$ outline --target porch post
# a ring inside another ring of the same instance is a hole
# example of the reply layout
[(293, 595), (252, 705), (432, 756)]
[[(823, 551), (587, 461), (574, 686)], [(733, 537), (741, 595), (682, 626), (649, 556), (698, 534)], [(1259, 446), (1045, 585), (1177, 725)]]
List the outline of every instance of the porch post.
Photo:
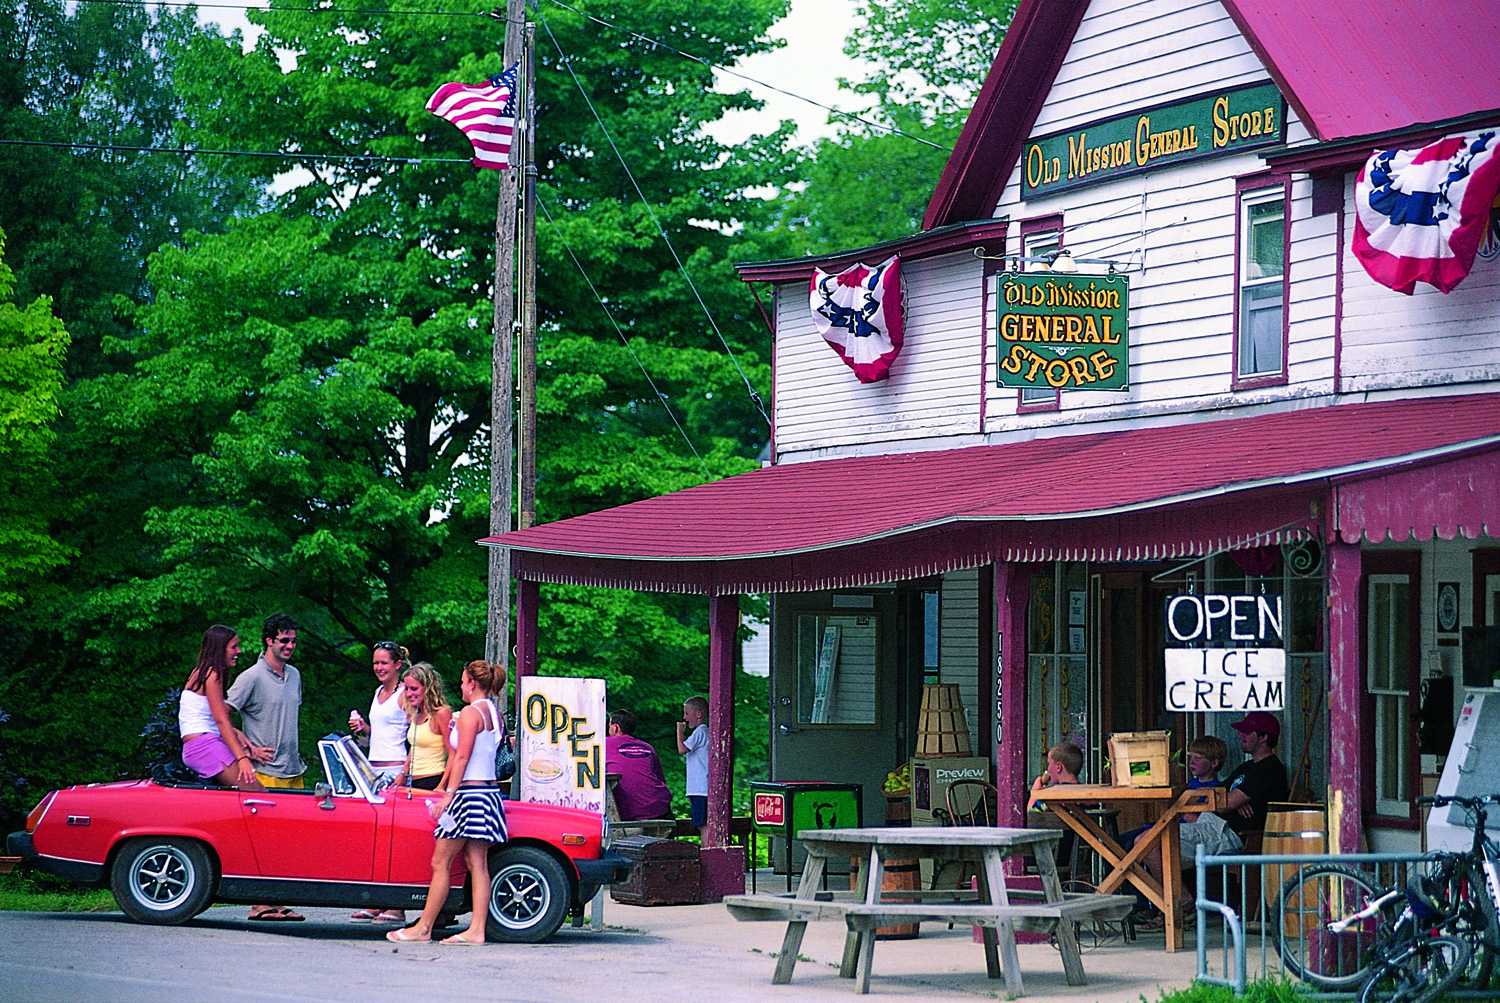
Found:
[(1330, 754), (1328, 775), (1331, 790), (1342, 792), (1339, 853), (1359, 852), (1362, 833), (1362, 793), (1365, 787), (1367, 768), (1359, 753), (1363, 746), (1363, 674), (1360, 658), (1360, 585), (1363, 561), (1359, 545), (1336, 540), (1326, 545), (1327, 567), (1329, 652), (1327, 730)]
[(1025, 804), (1029, 788), (1028, 766), (1026, 760), (1026, 613), (1031, 580), (1024, 567), (1007, 561), (994, 564), (995, 640), (996, 658), (988, 670), (995, 673), (996, 700), (995, 769), (999, 801), (997, 823), (1002, 826), (1018, 827), (1024, 824)]
[(703, 902), (718, 902), (724, 895), (744, 892), (744, 847), (729, 845), (733, 777), (734, 685), (736, 635), (739, 623), (738, 595), (711, 596), (709, 610), (710, 631), (709, 650), (709, 750), (706, 830), (700, 852), (701, 896)]
[(515, 593), (516, 611), (515, 623), (516, 639), (516, 649), (512, 667), (514, 691), (519, 692), (519, 682), (520, 677), (536, 675), (537, 669), (537, 634), (539, 599), (539, 585), (536, 581), (518, 580)]

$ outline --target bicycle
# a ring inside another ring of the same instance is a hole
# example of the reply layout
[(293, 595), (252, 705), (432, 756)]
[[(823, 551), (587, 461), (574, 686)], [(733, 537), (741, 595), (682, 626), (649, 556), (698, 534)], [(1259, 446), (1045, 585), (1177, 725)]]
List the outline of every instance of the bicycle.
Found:
[(1474, 798), (1436, 795), (1417, 798), (1418, 805), (1439, 808), (1454, 804), (1464, 809), (1471, 822), (1474, 835), (1471, 847), (1466, 853), (1442, 853), (1437, 856), (1434, 877), (1445, 908), (1451, 915), (1449, 930), (1466, 940), (1473, 950), (1473, 957), (1462, 979), (1477, 988), (1487, 988), (1500, 948), (1500, 873), (1500, 847), (1486, 834), (1488, 805), (1500, 803), (1500, 795), (1486, 795)]
[(1344, 865), (1326, 864), (1310, 866), (1283, 885), (1278, 908), (1282, 919), (1280, 952), (1287, 971), (1305, 981), (1329, 990), (1361, 990), (1360, 1003), (1426, 1003), (1437, 998), (1463, 976), (1474, 953), (1470, 943), (1446, 928), (1451, 917), (1435, 880), (1413, 869), (1405, 887), (1382, 888), (1370, 875)]

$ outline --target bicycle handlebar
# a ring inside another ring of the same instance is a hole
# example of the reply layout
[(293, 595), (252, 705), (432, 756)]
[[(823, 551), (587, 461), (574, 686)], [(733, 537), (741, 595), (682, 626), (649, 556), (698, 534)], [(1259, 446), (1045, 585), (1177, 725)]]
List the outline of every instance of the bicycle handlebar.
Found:
[(1442, 807), (1452, 804), (1456, 804), (1467, 809), (1476, 809), (1485, 805), (1500, 803), (1500, 795), (1492, 794), (1476, 797), (1464, 797), (1453, 795), (1433, 795), (1421, 796), (1416, 799), (1416, 804), (1424, 806)]

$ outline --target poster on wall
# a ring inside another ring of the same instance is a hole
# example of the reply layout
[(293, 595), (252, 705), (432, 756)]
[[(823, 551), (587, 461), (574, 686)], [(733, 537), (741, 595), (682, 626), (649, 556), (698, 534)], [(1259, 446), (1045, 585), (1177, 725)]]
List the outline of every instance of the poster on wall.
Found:
[(1167, 709), (1174, 712), (1243, 714), (1252, 711), (1283, 711), (1285, 696), (1285, 659), (1283, 599), (1276, 595), (1189, 595), (1170, 596), (1166, 602), (1165, 663)]
[(998, 386), (1027, 389), (1116, 391), (1128, 389), (1128, 280), (1124, 274), (1096, 276), (1042, 272), (1006, 272), (996, 275), (995, 326), (998, 357), (996, 370)]
[(604, 679), (527, 676), (520, 678), (521, 709), (517, 729), (520, 800), (585, 809), (605, 813), (604, 756), (606, 690)]

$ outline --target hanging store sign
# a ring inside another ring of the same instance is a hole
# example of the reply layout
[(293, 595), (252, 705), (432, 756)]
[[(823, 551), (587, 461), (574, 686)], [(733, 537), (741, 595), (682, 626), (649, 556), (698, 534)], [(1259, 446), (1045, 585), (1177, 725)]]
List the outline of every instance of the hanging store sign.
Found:
[(1163, 166), (1282, 143), (1285, 129), (1285, 106), (1278, 88), (1271, 82), (1207, 94), (1197, 98), (1105, 120), (1025, 143), (1023, 160), (1022, 197), (1030, 199)]
[(1051, 273), (999, 273), (996, 286), (997, 380), (998, 386), (1032, 389), (1121, 390), (1128, 389), (1128, 281), (1125, 275), (1088, 276)]
[(1283, 710), (1285, 680), (1284, 609), (1281, 595), (1174, 595), (1167, 600), (1165, 665), (1167, 710), (1176, 712), (1197, 713), (1244, 713), (1255, 710), (1276, 711)]

